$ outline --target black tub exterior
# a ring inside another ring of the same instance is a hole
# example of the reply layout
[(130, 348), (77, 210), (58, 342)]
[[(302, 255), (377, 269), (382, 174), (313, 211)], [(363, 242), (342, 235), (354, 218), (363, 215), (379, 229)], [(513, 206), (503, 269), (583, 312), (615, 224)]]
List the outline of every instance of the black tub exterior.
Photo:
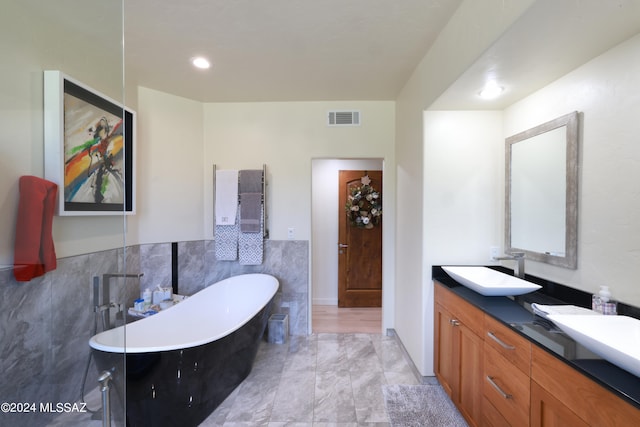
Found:
[(115, 421), (121, 423), (123, 416), (122, 400), (119, 392), (122, 388), (123, 369), (126, 373), (126, 422), (129, 427), (150, 426), (196, 426), (209, 416), (250, 373), (263, 335), (266, 327), (273, 298), (260, 312), (244, 325), (229, 335), (204, 345), (183, 349), (149, 353), (130, 353), (126, 355), (126, 367), (122, 367), (122, 354), (106, 352), (92, 349), (98, 369), (112, 371), (114, 385), (111, 396), (112, 416)]

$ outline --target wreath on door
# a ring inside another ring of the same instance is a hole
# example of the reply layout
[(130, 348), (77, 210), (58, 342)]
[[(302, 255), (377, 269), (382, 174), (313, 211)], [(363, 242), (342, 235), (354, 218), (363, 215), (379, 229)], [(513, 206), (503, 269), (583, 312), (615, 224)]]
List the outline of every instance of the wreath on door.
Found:
[(367, 174), (361, 178), (361, 185), (352, 186), (350, 190), (345, 207), (348, 219), (351, 225), (358, 228), (371, 229), (380, 224), (382, 213), (382, 201), (380, 193), (376, 189), (370, 185), (371, 180)]

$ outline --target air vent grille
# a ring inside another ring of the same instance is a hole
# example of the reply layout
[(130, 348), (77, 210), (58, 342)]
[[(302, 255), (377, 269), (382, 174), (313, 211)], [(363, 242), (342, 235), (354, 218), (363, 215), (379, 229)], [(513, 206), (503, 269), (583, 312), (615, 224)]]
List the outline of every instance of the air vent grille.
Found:
[(327, 117), (327, 122), (328, 126), (360, 126), (360, 111), (329, 111)]

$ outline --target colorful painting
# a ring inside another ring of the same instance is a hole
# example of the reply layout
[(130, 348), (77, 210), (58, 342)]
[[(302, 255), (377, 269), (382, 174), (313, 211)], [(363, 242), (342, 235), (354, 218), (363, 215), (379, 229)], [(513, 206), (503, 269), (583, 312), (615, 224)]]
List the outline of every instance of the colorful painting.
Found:
[(65, 92), (64, 101), (64, 165), (64, 202), (90, 203), (101, 204), (123, 204), (125, 199), (123, 152), (123, 119)]
[(45, 71), (45, 175), (61, 187), (58, 214), (63, 215), (91, 215), (129, 213), (135, 212), (134, 205), (133, 146), (135, 113), (104, 96), (57, 71)]

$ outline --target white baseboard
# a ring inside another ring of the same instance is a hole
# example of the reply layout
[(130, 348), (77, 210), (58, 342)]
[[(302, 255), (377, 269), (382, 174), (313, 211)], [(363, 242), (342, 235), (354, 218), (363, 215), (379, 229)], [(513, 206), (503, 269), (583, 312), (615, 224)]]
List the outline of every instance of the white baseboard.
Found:
[(312, 304), (314, 305), (318, 305), (337, 306), (338, 302), (337, 298), (313, 298), (312, 300)]
[(405, 347), (402, 341), (397, 333), (394, 328), (390, 328), (386, 330), (386, 335), (393, 337), (399, 346), (403, 353), (406, 361), (407, 361), (414, 375), (420, 384), (436, 385), (440, 383), (435, 376), (422, 376)]

